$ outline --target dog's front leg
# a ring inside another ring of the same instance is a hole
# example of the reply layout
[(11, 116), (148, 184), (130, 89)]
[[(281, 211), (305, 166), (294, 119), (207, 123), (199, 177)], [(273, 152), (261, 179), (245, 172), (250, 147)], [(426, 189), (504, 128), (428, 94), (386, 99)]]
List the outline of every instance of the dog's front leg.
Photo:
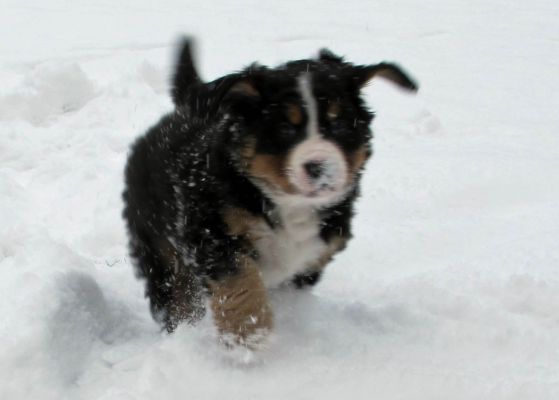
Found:
[(210, 282), (211, 296), (211, 306), (215, 322), (223, 342), (228, 345), (241, 345), (255, 350), (261, 345), (272, 329), (272, 314), (268, 303), (267, 294), (256, 262), (248, 256), (242, 256), (239, 261), (239, 268), (234, 274), (223, 277), (219, 280)]

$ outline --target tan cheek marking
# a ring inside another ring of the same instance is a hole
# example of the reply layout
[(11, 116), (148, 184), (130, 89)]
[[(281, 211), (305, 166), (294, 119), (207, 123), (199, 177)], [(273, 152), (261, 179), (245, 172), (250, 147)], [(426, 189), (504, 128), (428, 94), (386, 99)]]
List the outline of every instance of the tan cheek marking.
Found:
[(349, 168), (348, 169), (348, 178), (350, 182), (354, 180), (356, 175), (363, 167), (366, 162), (370, 156), (370, 150), (367, 144), (363, 146), (346, 156)]
[(285, 157), (281, 156), (272, 155), (257, 154), (252, 159), (250, 163), (249, 172), (253, 177), (264, 181), (274, 188), (278, 188), (289, 194), (295, 194), (296, 190), (287, 178), (284, 165), (285, 161)]
[(352, 168), (355, 172), (356, 171), (360, 170), (364, 165), (370, 155), (370, 151), (368, 147), (369, 146), (364, 145), (355, 152), (353, 156)]
[(288, 120), (291, 124), (296, 125), (300, 125), (303, 121), (303, 114), (301, 109), (298, 105), (291, 103), (287, 105), (286, 114)]
[(355, 173), (361, 170), (365, 164), (365, 162), (369, 159), (371, 151), (367, 145), (363, 145), (358, 149), (351, 154), (349, 162), (351, 171)]
[(267, 293), (261, 278), (259, 270), (254, 260), (249, 257), (243, 256), (240, 261), (241, 265), (237, 274), (226, 277), (218, 281), (209, 282), (212, 294), (211, 303), (215, 323), (223, 341), (227, 344), (239, 344), (251, 348), (256, 347), (267, 335), (271, 330), (273, 325), (272, 314), (267, 298)]

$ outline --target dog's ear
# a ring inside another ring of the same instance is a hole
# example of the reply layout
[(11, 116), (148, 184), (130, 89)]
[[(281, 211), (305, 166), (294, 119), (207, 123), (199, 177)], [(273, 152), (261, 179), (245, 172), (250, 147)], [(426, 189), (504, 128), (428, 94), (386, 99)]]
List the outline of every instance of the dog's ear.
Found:
[(195, 95), (191, 97), (189, 106), (199, 114), (215, 115), (220, 110), (227, 110), (239, 112), (247, 108), (254, 108), (260, 98), (260, 93), (253, 78), (244, 73), (233, 73), (206, 84), (197, 86), (194, 90)]
[(195, 67), (193, 54), (194, 40), (188, 37), (184, 37), (180, 40), (179, 49), (174, 75), (172, 80), (171, 95), (174, 104), (177, 106), (183, 103), (189, 90), (195, 85), (201, 82), (199, 75)]
[(352, 66), (349, 71), (349, 78), (354, 88), (359, 89), (363, 87), (372, 79), (376, 77), (381, 77), (394, 83), (404, 89), (415, 92), (418, 90), (418, 85), (406, 72), (397, 65), (392, 63), (382, 62), (378, 64), (363, 66)]
[(236, 115), (243, 116), (247, 121), (257, 117), (259, 115), (260, 111), (262, 96), (261, 92), (259, 88), (257, 77), (244, 74), (240, 74), (231, 84), (223, 97), (222, 106)]

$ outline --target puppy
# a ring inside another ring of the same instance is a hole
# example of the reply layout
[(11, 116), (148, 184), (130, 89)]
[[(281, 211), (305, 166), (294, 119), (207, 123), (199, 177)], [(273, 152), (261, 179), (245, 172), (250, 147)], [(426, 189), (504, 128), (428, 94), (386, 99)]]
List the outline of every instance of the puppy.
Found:
[(267, 299), (267, 290), (287, 283), (299, 288), (316, 284), (331, 258), (344, 248), (351, 235), (351, 222), (362, 170), (371, 153), (371, 131), (369, 127), (373, 117), (360, 97), (360, 91), (372, 78), (380, 76), (409, 91), (416, 91), (417, 85), (395, 64), (354, 65), (326, 50), (321, 50), (317, 58), (294, 61), (272, 68), (255, 64), (209, 83), (201, 82), (193, 62), (190, 40), (184, 40), (176, 67), (171, 94), (176, 107), (133, 144), (125, 171), (124, 214), (128, 229), (130, 250), (138, 276), (146, 280), (146, 292), (154, 317), (171, 333), (181, 321), (195, 322), (204, 315), (206, 302), (210, 306), (216, 326), (225, 342), (255, 348), (264, 340), (272, 328), (273, 318)]

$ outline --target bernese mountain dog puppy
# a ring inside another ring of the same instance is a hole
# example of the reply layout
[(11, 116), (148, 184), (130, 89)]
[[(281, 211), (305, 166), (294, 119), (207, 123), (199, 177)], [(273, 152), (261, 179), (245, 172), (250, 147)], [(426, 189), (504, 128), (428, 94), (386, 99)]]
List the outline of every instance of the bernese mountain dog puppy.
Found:
[(396, 64), (354, 65), (326, 50), (321, 50), (317, 58), (292, 61), (271, 69), (257, 64), (209, 83), (202, 82), (196, 71), (191, 52), (191, 40), (184, 39), (179, 55), (171, 94), (176, 107), (133, 144), (125, 171), (124, 214), (128, 229), (130, 250), (138, 276), (146, 280), (146, 292), (154, 318), (172, 332), (181, 321), (193, 323), (202, 317), (208, 303), (221, 338), (226, 343), (256, 348), (272, 329), (273, 318), (267, 299), (267, 290), (287, 283), (299, 288), (316, 284), (331, 258), (344, 248), (351, 235), (351, 221), (361, 173), (371, 154), (371, 122), (373, 117), (360, 96), (360, 89), (373, 78), (379, 76), (413, 92), (418, 87)]

